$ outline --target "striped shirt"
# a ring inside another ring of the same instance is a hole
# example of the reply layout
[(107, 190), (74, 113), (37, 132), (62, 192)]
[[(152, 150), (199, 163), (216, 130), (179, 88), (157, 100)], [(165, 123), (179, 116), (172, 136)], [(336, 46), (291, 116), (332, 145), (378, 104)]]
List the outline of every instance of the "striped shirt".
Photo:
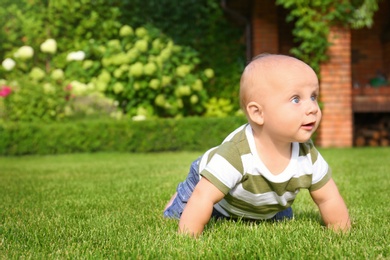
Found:
[(201, 177), (205, 177), (221, 191), (225, 194), (224, 198), (213, 206), (222, 214), (229, 217), (240, 217), (252, 219), (267, 219), (271, 218), (278, 212), (290, 207), (301, 188), (313, 191), (319, 189), (331, 179), (331, 170), (326, 162), (314, 146), (311, 141), (304, 143), (293, 143), (291, 159), (288, 165), (283, 172), (277, 175), (273, 175), (267, 168), (258, 156), (251, 127), (247, 124), (240, 127), (233, 132), (224, 140), (222, 144), (207, 151), (200, 160), (199, 165), (199, 172)]

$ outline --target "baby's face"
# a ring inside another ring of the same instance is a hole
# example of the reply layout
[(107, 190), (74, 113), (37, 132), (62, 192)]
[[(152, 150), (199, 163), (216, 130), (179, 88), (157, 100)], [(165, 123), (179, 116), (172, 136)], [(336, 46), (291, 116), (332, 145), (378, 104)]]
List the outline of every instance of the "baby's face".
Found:
[(263, 108), (264, 118), (263, 130), (271, 139), (286, 142), (305, 142), (310, 138), (317, 128), (321, 119), (321, 112), (317, 100), (319, 93), (319, 85), (317, 77), (315, 73), (310, 67), (303, 63), (294, 62), (291, 64), (282, 65), (276, 69), (270, 71), (267, 77), (266, 89), (261, 91), (266, 94), (261, 99), (261, 104)]

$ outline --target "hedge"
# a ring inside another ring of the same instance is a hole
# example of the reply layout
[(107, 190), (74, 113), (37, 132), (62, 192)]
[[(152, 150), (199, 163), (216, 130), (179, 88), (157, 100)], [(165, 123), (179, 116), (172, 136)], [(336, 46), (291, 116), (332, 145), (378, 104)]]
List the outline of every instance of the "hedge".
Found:
[(192, 117), (179, 119), (162, 119), (138, 121), (91, 120), (44, 124), (38, 123), (0, 123), (0, 155), (7, 156), (37, 154), (41, 155), (52, 154), (77, 153), (99, 152), (104, 151), (111, 152), (149, 152), (172, 151), (204, 151), (221, 143), (226, 136), (236, 128), (246, 122), (245, 117), (209, 118)]

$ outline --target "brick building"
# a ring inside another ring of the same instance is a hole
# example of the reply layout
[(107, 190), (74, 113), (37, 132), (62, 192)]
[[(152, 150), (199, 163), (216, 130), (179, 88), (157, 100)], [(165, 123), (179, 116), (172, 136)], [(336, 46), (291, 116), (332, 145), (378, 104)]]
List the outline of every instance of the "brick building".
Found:
[[(380, 1), (380, 7), (374, 17), (374, 24), (372, 28), (355, 30), (342, 27), (332, 27), (329, 39), (332, 44), (328, 51), (329, 61), (321, 65), (320, 97), (323, 104), (323, 118), (318, 133), (317, 144), (323, 147), (349, 147), (356, 144), (356, 134), (362, 124), (369, 124), (381, 117), (385, 116), (389, 121), (385, 127), (389, 128), (390, 122), (389, 116), (390, 108), (390, 87), (385, 85), (378, 87), (372, 79), (379, 79), (378, 75), (390, 76), (390, 1)], [(233, 19), (246, 26), (247, 59), (263, 52), (287, 54), (294, 45), (293, 37), (291, 33), (293, 25), (286, 22), (287, 11), (275, 4), (275, 0), (255, 0), (239, 1), (232, 0), (221, 2), (227, 14)], [(390, 137), (388, 128), (383, 140), (387, 142)]]

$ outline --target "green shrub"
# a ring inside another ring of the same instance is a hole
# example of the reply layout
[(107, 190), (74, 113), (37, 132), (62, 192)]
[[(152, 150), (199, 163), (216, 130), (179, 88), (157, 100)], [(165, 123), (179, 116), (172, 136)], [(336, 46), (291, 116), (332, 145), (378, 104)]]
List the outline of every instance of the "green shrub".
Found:
[[(31, 46), (35, 51), (39, 49), (41, 43), (50, 38), (58, 41), (58, 54), (50, 60), (59, 68), (67, 66), (65, 58), (70, 50), (83, 50), (88, 56), (97, 51), (96, 47), (117, 38), (117, 33), (122, 24), (128, 24), (135, 28), (149, 24), (158, 28), (171, 39), (176, 45), (190, 46), (193, 50), (183, 49), (187, 57), (195, 55), (194, 49), (199, 60), (195, 64), (202, 70), (213, 67), (216, 76), (207, 82), (208, 96), (229, 99), (234, 108), (232, 114), (238, 109), (238, 86), (241, 72), (245, 63), (244, 46), (240, 40), (242, 35), (242, 29), (232, 26), (225, 17), (218, 0), (202, 0), (198, 1), (186, 0), (126, 0), (122, 1), (114, 0), (77, 0), (73, 1), (59, 0), (38, 1), (18, 0), (5, 0), (0, 2), (0, 22), (2, 29), (0, 33), (0, 60), (12, 56), (19, 46)], [(182, 102), (187, 103), (197, 101), (195, 105), (177, 112), (186, 115), (198, 114), (202, 112), (201, 105), (205, 97), (197, 94), (182, 98)], [(147, 96), (151, 101), (161, 103), (166, 101), (171, 108), (155, 107), (153, 112), (166, 116), (174, 114), (177, 106), (181, 107), (181, 101), (165, 100), (160, 96), (157, 100)], [(79, 82), (85, 82), (84, 78), (90, 77), (94, 70), (98, 68), (95, 62), (88, 70), (84, 69)], [(47, 62), (47, 55), (34, 55), (34, 62)], [(149, 103), (144, 101), (146, 109), (147, 113), (151, 111)], [(119, 84), (115, 84), (117, 91), (123, 87)], [(140, 96), (139, 100), (145, 100), (145, 96)], [(124, 106), (125, 111), (128, 104), (126, 100)], [(151, 86), (157, 86), (155, 80)], [(141, 113), (145, 113), (145, 109), (141, 109)], [(1, 70), (0, 78), (4, 77)], [(185, 87), (183, 93), (187, 91)]]
[(4, 107), (3, 110), (3, 119), (9, 121), (41, 122), (50, 122), (65, 117), (64, 109), (66, 101), (65, 96), (65, 92), (63, 91), (61, 86), (47, 82), (43, 84), (33, 81), (27, 77), (21, 77), (18, 81), (9, 82), (13, 90), (11, 94), (3, 98)]
[(163, 34), (157, 29), (149, 26), (133, 28), (128, 25), (123, 25), (115, 37), (104, 44), (89, 45), (83, 48), (87, 58), (83, 62), (73, 61), (65, 68), (65, 73), (68, 78), (73, 78), (76, 83), (91, 84), (94, 88), (99, 90), (118, 102), (124, 113), (131, 117), (140, 116), (145, 118), (158, 117), (171, 117), (201, 115), (205, 110), (205, 103), (208, 98), (206, 89), (210, 80), (214, 77), (213, 69), (200, 70), (198, 66), (200, 59), (197, 53), (191, 48), (174, 44), (172, 40)]
[(5, 79), (0, 84), (2, 88), (4, 84), (12, 88), (12, 93), (5, 97), (1, 114), (5, 120), (30, 122), (40, 120), (45, 121), (105, 115), (116, 117), (121, 117), (122, 113), (116, 109), (119, 105), (123, 113), (136, 119), (142, 119), (156, 117), (176, 117), (202, 115), (206, 109), (206, 103), (208, 98), (206, 88), (208, 83), (214, 76), (214, 71), (210, 68), (201, 71), (198, 67), (200, 60), (196, 52), (188, 47), (175, 45), (171, 39), (163, 35), (159, 30), (149, 27), (141, 27), (134, 29), (126, 24), (118, 30), (116, 38), (110, 40), (104, 44), (92, 41), (81, 50), (62, 53), (57, 53), (57, 42), (53, 39), (47, 39), (40, 46), (40, 51), (36, 51), (30, 46), (25, 45), (16, 50), (14, 54), (3, 61), (0, 69)]
[[(58, 68), (55, 59), (63, 55), (57, 53), (57, 42), (53, 39), (48, 39), (40, 45), (40, 51), (36, 51), (30, 46), (25, 45), (17, 49), (13, 55), (3, 61), (0, 70), (5, 78), (0, 79), (0, 120), (11, 121), (34, 122), (47, 122), (87, 116), (107, 116), (109, 115), (117, 117), (117, 104), (113, 100), (108, 98), (92, 86), (72, 81), (67, 77), (63, 70), (67, 71), (67, 67)], [(70, 65), (81, 61), (71, 61)], [(73, 57), (73, 59), (80, 59), (80, 57)]]
[(238, 109), (238, 88), (240, 77), (246, 63), (245, 50), (245, 46), (242, 40), (244, 26), (236, 26), (230, 20), (232, 17), (226, 14), (221, 7), (221, 0), (150, 0), (146, 1), (142, 0), (120, 0), (122, 6), (121, 10), (122, 14), (121, 18), (122, 23), (130, 24), (136, 27), (146, 24), (151, 24), (159, 29), (173, 39), (176, 44), (190, 46), (198, 52), (201, 59), (200, 66), (204, 68), (210, 67), (214, 69), (216, 76), (208, 86), (208, 93), (210, 97), (215, 97), (229, 99), (234, 106), (234, 111)]
[(0, 32), (0, 57), (14, 52), (17, 46), (27, 45), (37, 49), (43, 41), (49, 38), (57, 39), (59, 47), (59, 51), (63, 52), (73, 48), (77, 49), (92, 39), (103, 42), (113, 37), (120, 27), (120, 7), (113, 3), (107, 3), (107, 0), (78, 0), (74, 1), (60, 0), (34, 1), (26, 0), (2, 0), (0, 3), (0, 22), (2, 29)]
[(193, 151), (203, 151), (220, 144), (227, 135), (247, 120), (243, 117), (209, 118), (190, 117), (179, 119), (165, 119), (147, 120), (138, 122), (121, 120), (83, 120), (68, 122), (44, 124), (38, 123), (0, 123), (0, 155), (50, 154), (55, 154), (89, 152), (108, 151), (133, 152), (151, 152), (184, 150)]

